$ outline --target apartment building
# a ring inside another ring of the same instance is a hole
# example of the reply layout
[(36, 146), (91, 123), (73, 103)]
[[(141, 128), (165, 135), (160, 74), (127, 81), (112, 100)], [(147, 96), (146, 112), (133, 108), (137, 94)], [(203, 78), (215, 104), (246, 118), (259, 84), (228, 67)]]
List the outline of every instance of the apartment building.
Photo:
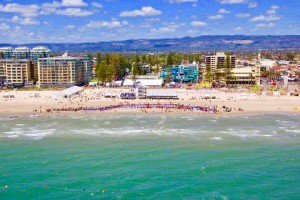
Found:
[[(223, 68), (224, 68), (226, 64), (225, 63), (227, 55), (223, 52), (218, 52), (214, 55), (210, 56), (206, 56), (205, 63), (206, 61), (206, 66), (211, 66), (212, 71), (214, 71), (218, 68), (216, 67)], [(235, 68), (236, 62), (236, 60), (235, 55), (230, 55), (227, 57), (229, 57), (231, 68)]]
[(36, 81), (38, 78), (38, 65), (37, 63), (39, 58), (46, 58), (50, 57), (51, 53), (51, 50), (46, 47), (41, 46), (37, 46), (37, 47), (31, 49), (26, 47), (18, 47), (14, 49), (10, 47), (1, 47), (0, 49), (0, 53), (1, 53), (3, 58), (6, 59), (31, 59), (33, 62), (34, 66), (32, 69), (32, 75)]
[(40, 46), (38, 46), (32, 49), (25, 47), (18, 47), (14, 49), (10, 47), (2, 47), (1, 46), (0, 51), (2, 54), (4, 59), (30, 59), (34, 61), (32, 62), (37, 62), (39, 58), (45, 58), (50, 57), (51, 53), (51, 51), (46, 47)]
[(31, 60), (27, 59), (0, 59), (0, 78), (1, 84), (5, 86), (9, 85), (14, 86), (23, 86), (25, 82), (29, 82), (32, 78), (32, 72), (33, 64)]
[(38, 85), (40, 87), (67, 87), (77, 85), (82, 85), (91, 79), (92, 70), (91, 65), (91, 60), (85, 56), (84, 58), (78, 57), (70, 57), (66, 55), (61, 57), (43, 58), (38, 59), (38, 80), (39, 78)]

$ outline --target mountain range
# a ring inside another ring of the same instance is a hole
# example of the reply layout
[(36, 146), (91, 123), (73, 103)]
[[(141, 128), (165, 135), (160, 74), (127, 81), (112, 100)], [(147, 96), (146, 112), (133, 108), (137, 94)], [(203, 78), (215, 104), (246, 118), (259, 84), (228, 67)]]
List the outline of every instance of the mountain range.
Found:
[(31, 48), (38, 46), (46, 46), (54, 52), (62, 52), (66, 51), (73, 52), (155, 52), (178, 51), (204, 51), (227, 50), (233, 51), (244, 50), (259, 50), (263, 49), (267, 50), (290, 49), (300, 49), (300, 35), (258, 35), (248, 36), (250, 35), (204, 35), (206, 36), (162, 39), (140, 39), (119, 41), (101, 42), (77, 43), (41, 43), (19, 44), (10, 44), (0, 43), (0, 47), (9, 46), (13, 47), (24, 46)]

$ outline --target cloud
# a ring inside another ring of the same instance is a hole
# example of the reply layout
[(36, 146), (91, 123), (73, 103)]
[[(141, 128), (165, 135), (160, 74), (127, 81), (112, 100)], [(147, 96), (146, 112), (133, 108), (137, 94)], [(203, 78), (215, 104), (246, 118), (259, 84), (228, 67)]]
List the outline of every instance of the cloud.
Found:
[(249, 2), (248, 4), (248, 8), (253, 8), (257, 7), (257, 3), (255, 2)]
[(154, 17), (152, 18), (147, 18), (146, 21), (151, 22), (155, 22), (160, 21), (160, 18), (156, 17), (157, 18)]
[(28, 17), (22, 18), (15, 15), (15, 16), (12, 17), (11, 21), (15, 23), (19, 23), (23, 25), (39, 25), (40, 23), (40, 22), (34, 19)]
[(70, 7), (83, 7), (87, 6), (87, 2), (86, 4), (83, 0), (62, 0), (61, 6)]
[(223, 18), (223, 15), (218, 14), (216, 15), (212, 15), (208, 17), (210, 20), (218, 20)]
[(0, 4), (0, 12), (15, 13), (19, 14), (25, 17), (26, 17), (24, 22), (22, 23), (25, 24), (38, 24), (30, 17), (35, 17), (41, 15), (45, 15), (54, 14), (58, 15), (75, 16), (87, 16), (93, 14), (93, 11), (83, 10), (80, 8), (69, 8), (59, 9), (60, 7), (65, 6), (77, 7), (81, 6), (85, 6), (88, 5), (81, 0), (63, 0), (62, 3), (58, 2), (59, 1), (54, 1), (51, 3), (45, 3), (41, 5), (37, 5), (33, 4), (29, 5), (22, 5), (13, 3), (11, 4), (7, 4), (4, 6)]
[(236, 4), (247, 3), (247, 0), (220, 0), (220, 3), (223, 4)]
[(169, 27), (161, 27), (163, 28), (151, 29), (150, 28), (150, 32), (155, 33), (166, 33), (175, 32), (176, 30), (176, 29)]
[(122, 21), (122, 22), (117, 20), (114, 20), (110, 21), (91, 21), (85, 26), (88, 28), (106, 28), (110, 29), (120, 27), (126, 25), (128, 25), (128, 22), (126, 21)]
[(66, 25), (64, 28), (68, 30), (72, 30), (76, 28), (76, 26), (74, 25)]
[(234, 16), (237, 18), (246, 18), (250, 17), (250, 14), (248, 13), (239, 13)]
[(153, 8), (149, 6), (145, 7), (142, 7), (141, 10), (125, 11), (124, 11), (120, 13), (120, 17), (129, 17), (146, 16), (151, 16), (160, 15), (162, 12)]
[(65, 9), (57, 10), (56, 9), (55, 14), (59, 15), (74, 16), (82, 17), (92, 15), (93, 13), (92, 11), (84, 10), (83, 10), (80, 8), (67, 8)]
[(270, 9), (272, 10), (276, 10), (280, 8), (278, 7), (280, 6), (274, 5), (273, 6), (272, 5)]
[(268, 9), (266, 13), (268, 14), (266, 15), (262, 15), (256, 16), (250, 19), (252, 20), (249, 20), (253, 22), (262, 21), (277, 21), (281, 19), (281, 17), (276, 15), (277, 9), (279, 9), (279, 7), (277, 6), (271, 6), (270, 9)]
[(60, 2), (54, 1), (51, 3), (45, 3), (41, 5), (41, 9), (40, 14), (47, 15), (53, 13), (55, 13), (58, 7), (59, 9), (60, 5), (61, 7)]
[(10, 26), (5, 23), (1, 23), (0, 26), (0, 30), (5, 31), (10, 29)]
[(207, 23), (199, 21), (193, 21), (193, 23), (192, 21), (190, 25), (196, 27), (202, 27), (207, 25)]
[(232, 12), (225, 9), (221, 9), (217, 12), (220, 14), (228, 14)]
[(256, 24), (255, 27), (260, 28), (271, 28), (275, 27), (275, 24), (273, 23), (266, 23), (268, 24), (262, 23), (258, 23), (260, 24)]
[(239, 26), (240, 27), (236, 27), (235, 30), (236, 31), (243, 31), (244, 29), (243, 28)]
[(258, 15), (260, 16), (256, 16), (250, 19), (252, 20), (249, 20), (253, 22), (262, 21), (275, 21), (280, 20), (280, 17), (278, 16), (272, 15), (268, 16), (262, 15)]
[(170, 22), (171, 23), (167, 23), (163, 24), (166, 26), (160, 28), (156, 28), (150, 29), (150, 32), (155, 33), (167, 33), (174, 32), (181, 27), (185, 25), (184, 23), (180, 23)]
[[(85, 10), (81, 8), (64, 8), (60, 9), (61, 5), (63, 5), (56, 1), (51, 2), (53, 3), (46, 3), (42, 4), (40, 14), (44, 15), (48, 15), (52, 14), (70, 16), (74, 16), (83, 17), (88, 16), (93, 14), (93, 12), (88, 10)], [(72, 5), (79, 5), (79, 1), (74, 1)]]
[(94, 1), (91, 5), (96, 8), (102, 8), (104, 6), (102, 4), (95, 2)]
[(171, 4), (173, 4), (178, 3), (176, 4), (185, 3), (195, 3), (199, 1), (197, 0), (166, 0)]
[(22, 5), (14, 3), (9, 3), (4, 6), (0, 4), (0, 12), (15, 13), (21, 14), (23, 16), (29, 17), (38, 16), (38, 14), (39, 6), (34, 4), (28, 5)]

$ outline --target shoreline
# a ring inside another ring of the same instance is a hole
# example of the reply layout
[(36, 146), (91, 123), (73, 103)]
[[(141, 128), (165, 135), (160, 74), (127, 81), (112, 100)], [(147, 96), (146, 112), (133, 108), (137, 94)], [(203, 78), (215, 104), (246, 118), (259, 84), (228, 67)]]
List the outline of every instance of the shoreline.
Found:
[(135, 110), (125, 110), (127, 111), (116, 112), (108, 111), (98, 112), (100, 111), (80, 112), (76, 112), (54, 113), (12, 113), (8, 115), (0, 112), (0, 121), (2, 121), (29, 118), (43, 118), (70, 117), (116, 117), (114, 116), (123, 117), (131, 117), (138, 116), (147, 117), (147, 116), (151, 117), (155, 116), (180, 117), (196, 117), (194, 116), (203, 117), (234, 117), (257, 116), (261, 116), (263, 115), (268, 116), (272, 115), (273, 116), (289, 116), (291, 115), (300, 117), (300, 112), (278, 112), (274, 111), (266, 112), (234, 112), (222, 114), (209, 114), (211, 113), (206, 114), (195, 112), (167, 112), (162, 113), (158, 111), (150, 112), (146, 113)]

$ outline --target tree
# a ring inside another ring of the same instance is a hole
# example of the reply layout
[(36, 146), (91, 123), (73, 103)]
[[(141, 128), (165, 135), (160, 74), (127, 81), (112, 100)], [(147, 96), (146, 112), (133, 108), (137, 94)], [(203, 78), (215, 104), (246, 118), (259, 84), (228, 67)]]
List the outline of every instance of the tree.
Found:
[(156, 73), (160, 72), (159, 71), (159, 67), (160, 61), (159, 55), (156, 54), (153, 59), (154, 64), (156, 67)]
[(281, 77), (281, 73), (278, 71), (277, 70), (274, 74), (274, 77), (276, 81)]
[(145, 54), (143, 54), (142, 57), (142, 63), (145, 64), (147, 63), (147, 58)]
[(267, 59), (271, 59), (272, 57), (270, 53), (266, 53), (265, 58)]
[(292, 53), (287, 53), (286, 55), (286, 59), (290, 61), (293, 61), (295, 57), (296, 56)]
[(205, 71), (205, 75), (204, 76), (205, 80), (209, 82), (210, 84), (212, 81), (213, 75), (211, 70), (211, 66), (209, 65), (207, 65)]
[(97, 80), (101, 82), (103, 85), (107, 80), (107, 70), (106, 63), (103, 59), (103, 61), (99, 62), (101, 63), (97, 62), (96, 67), (96, 76)]
[(172, 82), (172, 74), (171, 67), (168, 67), (167, 74), (166, 80), (165, 78), (166, 83), (168, 83)]
[(174, 60), (173, 64), (178, 65), (180, 65), (182, 63), (183, 57), (181, 54), (177, 53), (176, 53), (173, 58)]
[(103, 60), (102, 55), (101, 53), (97, 53), (96, 58), (96, 63), (97, 63), (101, 64), (99, 63)]
[(223, 77), (223, 73), (219, 70), (221, 69), (217, 69), (215, 73), (215, 79), (217, 82), (219, 86), (220, 84), (220, 82)]
[(93, 55), (90, 53), (88, 53), (87, 56), (90, 60), (93, 60)]
[(152, 55), (149, 54), (147, 57), (147, 62), (150, 66), (150, 70), (149, 73), (152, 73), (152, 67), (154, 64), (154, 60), (152, 56)]
[(225, 72), (225, 78), (226, 84), (232, 80), (232, 66), (230, 60), (231, 62), (229, 54), (227, 54), (225, 60), (224, 66)]
[(115, 79), (115, 68), (113, 64), (110, 64), (106, 66), (106, 71), (105, 69), (106, 75), (106, 82), (110, 82)]
[(109, 69), (110, 74), (109, 74), (112, 78), (114, 80), (116, 79), (119, 74), (120, 76), (120, 64), (119, 55), (115, 53), (114, 53), (110, 55), (110, 59), (109, 64), (108, 66), (112, 69)]
[(194, 56), (194, 60), (199, 63), (201, 61), (201, 57), (199, 53), (196, 53)]
[(4, 59), (4, 55), (5, 57), (4, 52), (0, 52), (0, 58), (3, 59)]
[(117, 70), (117, 75), (119, 78), (123, 78), (126, 74), (127, 70), (130, 70), (131, 68), (131, 64), (126, 59), (122, 53), (120, 56), (119, 54), (119, 63), (120, 67), (118, 71)]
[(166, 65), (171, 67), (174, 63), (174, 53), (173, 52), (169, 52), (167, 57), (167, 61)]
[(136, 63), (135, 62), (132, 66), (132, 79), (135, 83), (136, 77), (138, 74), (138, 68)]
[(250, 73), (250, 82), (251, 86), (253, 84), (252, 81), (253, 83), (253, 78), (254, 78), (252, 73)]
[(138, 54), (136, 54), (133, 58), (133, 62), (138, 63), (142, 62), (141, 61), (141, 60)]

